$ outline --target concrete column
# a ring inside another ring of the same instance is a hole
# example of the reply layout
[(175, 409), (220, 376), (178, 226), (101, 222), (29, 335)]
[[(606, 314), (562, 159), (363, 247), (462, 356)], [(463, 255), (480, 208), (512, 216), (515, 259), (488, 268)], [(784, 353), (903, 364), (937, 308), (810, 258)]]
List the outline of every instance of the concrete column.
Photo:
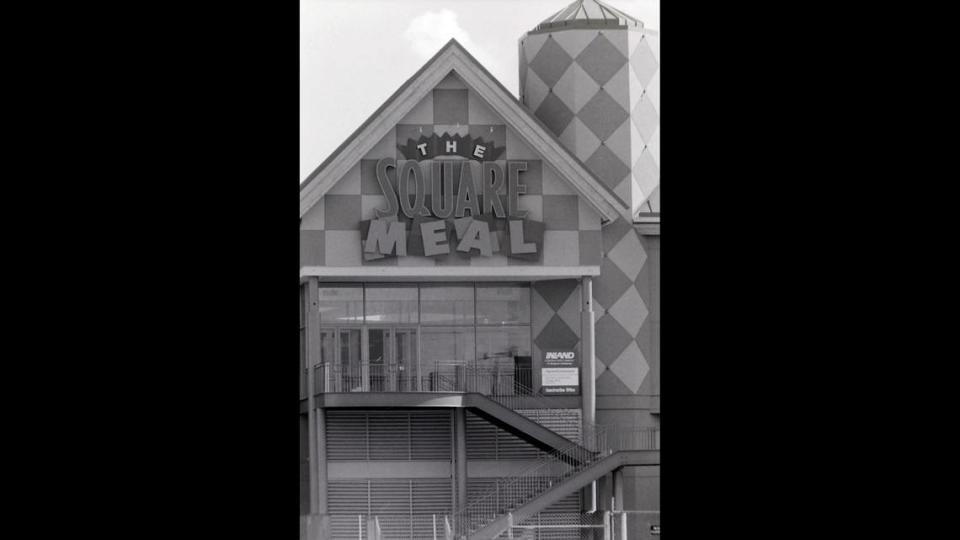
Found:
[[(594, 339), (595, 335), (594, 325), (595, 321), (592, 306), (592, 277), (584, 276), (581, 280), (581, 333), (581, 391), (582, 429), (584, 436), (584, 446), (592, 450), (594, 446), (591, 427), (596, 423), (596, 376)], [(593, 482), (582, 490), (582, 497), (584, 509), (588, 511), (600, 509), (597, 503), (597, 483)]]
[(581, 379), (582, 409), (582, 420), (585, 425), (593, 425), (596, 421), (596, 375), (594, 342), (595, 332), (594, 313), (592, 307), (592, 277), (584, 276), (581, 281), (581, 355), (582, 375)]
[[(467, 500), (467, 465), (466, 442), (466, 410), (463, 408), (453, 408), (454, 420), (454, 449), (455, 455), (454, 472), (454, 481), (456, 493), (455, 512), (465, 507)], [(466, 534), (465, 524), (461, 523), (455, 523), (456, 538)]]
[(613, 483), (613, 502), (614, 506), (613, 510), (618, 513), (616, 516), (616, 540), (626, 540), (627, 536), (627, 515), (623, 512), (625, 509), (623, 498), (624, 480), (623, 469), (622, 467), (613, 471), (612, 475)]
[(307, 323), (306, 327), (307, 355), (306, 363), (307, 368), (308, 418), (310, 500), (310, 514), (314, 516), (321, 513), (319, 495), (318, 465), (319, 460), (315, 394), (314, 375), (315, 367), (320, 358), (319, 307), (318, 282), (316, 277), (310, 277), (307, 284)]
[(328, 489), (328, 467), (326, 455), (326, 426), (324, 409), (320, 408), (315, 413), (316, 420), (317, 446), (317, 487), (316, 492), (318, 504), (317, 505), (317, 512), (322, 515), (324, 522), (326, 522), (328, 511), (328, 501), (327, 497)]

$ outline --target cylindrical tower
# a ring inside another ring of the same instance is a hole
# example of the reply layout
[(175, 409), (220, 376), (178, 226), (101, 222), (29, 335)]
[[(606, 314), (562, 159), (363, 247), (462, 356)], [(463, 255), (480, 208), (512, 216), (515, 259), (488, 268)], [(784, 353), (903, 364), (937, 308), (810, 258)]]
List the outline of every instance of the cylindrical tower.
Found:
[(642, 22), (598, 0), (577, 0), (544, 21), (521, 38), (519, 56), (521, 102), (555, 134), (575, 156), (579, 159), (632, 210), (634, 216), (641, 212), (659, 211), (659, 80), (659, 33), (645, 28)]

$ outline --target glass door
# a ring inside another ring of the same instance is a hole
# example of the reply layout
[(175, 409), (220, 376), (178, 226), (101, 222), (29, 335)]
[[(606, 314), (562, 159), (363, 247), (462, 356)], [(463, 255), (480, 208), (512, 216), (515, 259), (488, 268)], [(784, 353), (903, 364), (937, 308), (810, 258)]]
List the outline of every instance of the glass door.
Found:
[(371, 392), (395, 391), (395, 365), (392, 350), (392, 328), (367, 328), (368, 387)]
[(336, 358), (336, 350), (337, 352), (336, 340), (337, 334), (335, 329), (321, 329), (320, 334), (320, 365), (315, 369), (316, 374), (315, 387), (317, 391), (330, 392), (340, 392), (340, 370)]
[(340, 375), (339, 380), (341, 392), (355, 392), (368, 390), (368, 371), (363, 359), (361, 344), (361, 330), (357, 328), (340, 328), (339, 333), (339, 347), (340, 351), (339, 364)]
[(405, 392), (414, 392), (420, 390), (418, 356), (418, 336), (416, 328), (398, 328), (394, 330), (395, 342), (395, 363), (396, 367), (393, 387), (396, 391)]

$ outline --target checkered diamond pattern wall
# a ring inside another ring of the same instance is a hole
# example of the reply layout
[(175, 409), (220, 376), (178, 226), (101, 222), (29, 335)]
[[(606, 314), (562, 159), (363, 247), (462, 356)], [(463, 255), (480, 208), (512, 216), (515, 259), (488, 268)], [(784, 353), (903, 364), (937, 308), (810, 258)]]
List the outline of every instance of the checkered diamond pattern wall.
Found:
[[(651, 395), (658, 392), (650, 375), (657, 361), (654, 336), (658, 322), (651, 313), (655, 294), (651, 284), (652, 265), (648, 265), (649, 240), (638, 234), (632, 225), (621, 219), (603, 228), (601, 275), (594, 278), (593, 307), (595, 314), (595, 339), (597, 395)], [(533, 354), (538, 366), (545, 350), (568, 348), (580, 352), (580, 328), (581, 290), (579, 280), (537, 281), (532, 288), (532, 316)]]
[(657, 359), (657, 351), (653, 350), (658, 321), (651, 316), (655, 290), (651, 285), (651, 270), (657, 265), (648, 265), (648, 249), (650, 240), (638, 234), (632, 225), (621, 219), (603, 228), (604, 256), (599, 277), (595, 278), (593, 296), (596, 321), (595, 331), (598, 395), (654, 394), (660, 391), (654, 387), (653, 378), (648, 376)]
[(633, 213), (659, 211), (660, 157), (659, 153), (660, 107), (659, 33), (644, 29), (565, 29), (525, 35), (520, 44), (520, 101), (551, 130), (624, 204), (630, 206)]

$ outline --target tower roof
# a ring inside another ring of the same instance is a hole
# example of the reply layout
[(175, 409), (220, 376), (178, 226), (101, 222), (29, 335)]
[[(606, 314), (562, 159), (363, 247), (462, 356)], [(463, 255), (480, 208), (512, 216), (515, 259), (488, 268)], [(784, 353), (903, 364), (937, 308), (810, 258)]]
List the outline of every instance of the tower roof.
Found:
[(637, 19), (599, 0), (576, 0), (563, 9), (552, 15), (542, 22), (535, 28), (534, 32), (557, 29), (572, 28), (606, 28), (613, 27), (622, 28), (626, 27), (643, 28), (643, 23)]

